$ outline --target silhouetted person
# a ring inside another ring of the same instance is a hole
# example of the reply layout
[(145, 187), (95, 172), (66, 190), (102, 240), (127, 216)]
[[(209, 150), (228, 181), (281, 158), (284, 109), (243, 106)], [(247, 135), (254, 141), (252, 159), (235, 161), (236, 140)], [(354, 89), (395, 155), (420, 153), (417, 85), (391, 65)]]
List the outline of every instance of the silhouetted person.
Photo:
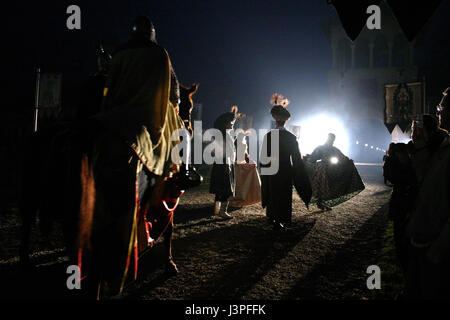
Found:
[(365, 187), (359, 174), (352, 160), (343, 154), (339, 149), (334, 146), (335, 135), (329, 132), (327, 140), (323, 145), (319, 146), (309, 155), (304, 157), (308, 162), (308, 166), (312, 168), (312, 182), (313, 198), (312, 202), (316, 202), (318, 207), (322, 210), (332, 210), (332, 207), (344, 202), (348, 200), (363, 190)]
[(337, 157), (339, 161), (339, 159), (343, 159), (347, 158), (339, 149), (334, 146), (334, 144), (336, 137), (333, 133), (329, 133), (327, 139), (327, 140), (324, 144), (317, 147), (315, 149), (312, 153), (308, 158), (311, 162), (314, 162), (320, 160), (328, 161), (333, 157)]
[(411, 212), (412, 208), (412, 204), (415, 198), (417, 191), (417, 183), (410, 156), (408, 145), (401, 143), (390, 143), (389, 152), (385, 157), (385, 163), (383, 172), (384, 178), (392, 184), (393, 189), (389, 203), (389, 219), (393, 221), (394, 235), (394, 239), (396, 254), (402, 268), (404, 273), (407, 265), (407, 258), (408, 244), (403, 241), (404, 237), (404, 229), (407, 217)]
[(106, 52), (100, 43), (97, 49), (97, 71), (93, 74), (89, 76), (84, 86), (82, 94), (81, 102), (79, 106), (77, 115), (79, 120), (83, 120), (88, 118), (100, 112), (103, 98), (103, 93), (105, 86), (109, 68), (110, 63), (112, 58), (110, 54)]
[[(271, 100), (272, 105), (271, 114), (276, 122), (276, 128), (267, 133), (264, 137), (262, 151), (267, 150), (268, 157), (273, 159), (269, 164), (260, 163), (261, 168), (273, 166), (272, 161), (278, 161), (278, 171), (272, 175), (261, 175), (262, 208), (266, 208), (266, 214), (269, 221), (275, 230), (280, 230), (285, 228), (284, 224), (291, 222), (292, 216), (292, 189), (294, 185), (307, 206), (311, 198), (311, 187), (310, 182), (304, 167), (296, 136), (284, 128), (291, 115), (286, 107), (290, 100), (284, 99), (281, 95), (274, 94)], [(279, 150), (278, 158), (275, 160), (275, 155), (271, 154), (272, 144)], [(275, 132), (278, 132), (279, 140), (273, 139)]]
[(217, 118), (214, 123), (214, 128), (219, 130), (221, 132), (223, 140), (221, 145), (216, 145), (216, 152), (215, 157), (220, 160), (214, 162), (212, 168), (209, 192), (215, 195), (215, 203), (214, 214), (227, 218), (233, 218), (228, 213), (229, 198), (235, 194), (235, 188), (234, 165), (236, 154), (234, 139), (231, 136), (227, 130), (232, 130), (236, 119), (246, 116), (243, 114), (239, 114), (237, 106), (233, 106), (229, 112), (224, 113)]
[[(133, 215), (136, 207), (136, 182), (138, 182), (139, 200), (143, 208), (148, 204), (154, 193), (155, 188), (162, 185), (164, 180), (179, 171), (179, 167), (172, 161), (171, 152), (177, 142), (171, 140), (172, 134), (185, 126), (176, 109), (179, 103), (179, 88), (173, 72), (168, 52), (156, 43), (156, 32), (152, 23), (148, 18), (140, 16), (134, 20), (129, 41), (119, 47), (113, 54), (104, 90), (104, 98), (101, 112), (93, 118), (100, 122), (105, 131), (97, 145), (95, 164), (98, 168), (95, 182), (97, 190), (96, 194), (101, 206), (98, 226), (101, 230), (102, 236), (96, 237), (98, 252), (92, 254), (102, 267), (102, 277), (106, 280), (112, 280), (111, 288), (119, 285), (116, 278), (116, 274), (124, 274), (125, 262), (132, 260), (129, 248), (133, 247), (131, 240)], [(166, 264), (168, 270), (177, 271), (170, 252)], [(150, 243), (150, 234), (146, 232), (147, 240), (142, 243)], [(140, 221), (145, 220), (147, 216), (143, 215)]]
[(412, 298), (423, 298), (427, 299), (450, 298), (450, 209), (450, 138), (447, 131), (450, 123), (449, 100), (448, 96), (449, 88), (443, 92), (443, 97), (437, 109), (438, 113), (440, 128), (436, 119), (431, 116), (423, 116), (423, 139), (429, 154), (414, 207), (406, 228), (406, 238), (410, 243), (409, 263), (407, 269), (407, 297)]
[(391, 151), (395, 143), (390, 143), (390, 144), (386, 153), (383, 157), (383, 163), (384, 161), (383, 168), (383, 172), (384, 182), (386, 185), (389, 180), (388, 177), (390, 176), (390, 172), (392, 169), (392, 161), (394, 158), (390, 156)]

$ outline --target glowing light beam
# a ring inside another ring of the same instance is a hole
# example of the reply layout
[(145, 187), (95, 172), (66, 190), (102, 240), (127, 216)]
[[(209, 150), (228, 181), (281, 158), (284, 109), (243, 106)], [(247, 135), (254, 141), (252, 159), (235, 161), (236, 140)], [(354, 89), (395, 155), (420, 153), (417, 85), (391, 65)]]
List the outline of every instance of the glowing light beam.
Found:
[(348, 134), (344, 126), (338, 118), (328, 114), (321, 114), (315, 115), (300, 122), (301, 130), (299, 141), (300, 149), (303, 154), (310, 154), (317, 146), (322, 145), (326, 142), (329, 133), (335, 134), (336, 138), (334, 146), (341, 150), (344, 154), (348, 154), (350, 144)]

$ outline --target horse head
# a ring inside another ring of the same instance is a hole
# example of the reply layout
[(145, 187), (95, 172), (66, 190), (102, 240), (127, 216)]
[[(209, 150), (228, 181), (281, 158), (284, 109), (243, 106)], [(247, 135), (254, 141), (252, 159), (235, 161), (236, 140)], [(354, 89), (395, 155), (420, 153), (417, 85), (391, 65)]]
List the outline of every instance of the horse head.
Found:
[(179, 115), (185, 124), (186, 129), (188, 129), (192, 137), (193, 130), (191, 124), (191, 115), (194, 104), (193, 103), (192, 96), (197, 92), (199, 84), (194, 83), (190, 88), (186, 87), (182, 85), (179, 86), (180, 90), (180, 98), (179, 111)]
[[(191, 137), (193, 136), (193, 130), (191, 124), (191, 113), (194, 105), (193, 103), (192, 96), (197, 92), (198, 88), (198, 84), (194, 83), (190, 88), (186, 87), (182, 85), (179, 86), (180, 90), (180, 94), (179, 115), (183, 121), (187, 130), (188, 130)], [(180, 171), (175, 177), (174, 182), (180, 190), (185, 190), (199, 185), (203, 180), (202, 176), (196, 172), (195, 167), (191, 164), (182, 166)], [(187, 156), (191, 158), (191, 155)]]

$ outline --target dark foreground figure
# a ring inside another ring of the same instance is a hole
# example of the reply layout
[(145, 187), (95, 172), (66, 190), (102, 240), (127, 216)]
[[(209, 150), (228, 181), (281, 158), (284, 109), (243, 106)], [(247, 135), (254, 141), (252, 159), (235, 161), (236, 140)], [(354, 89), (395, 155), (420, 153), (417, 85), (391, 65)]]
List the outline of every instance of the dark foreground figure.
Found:
[[(136, 278), (139, 256), (163, 235), (165, 236), (167, 269), (174, 273), (178, 270), (172, 258), (171, 245), (173, 222), (173, 214), (183, 190), (200, 182), (201, 178), (186, 166), (175, 165), (171, 160), (171, 150), (177, 142), (171, 140), (172, 133), (190, 123), (191, 97), (197, 86), (187, 89), (182, 87), (181, 104), (178, 87), (167, 52), (155, 42), (155, 31), (149, 19), (141, 17), (134, 22), (131, 40), (114, 53), (104, 92), (105, 97), (102, 112), (84, 122), (66, 125), (39, 132), (31, 138), (30, 144), (36, 148), (46, 147), (46, 153), (32, 153), (40, 156), (27, 169), (21, 212), (23, 220), (21, 259), (25, 265), (28, 261), (29, 233), (37, 212), (42, 230), (50, 233), (53, 222), (61, 221), (68, 255), (72, 263), (80, 268), (84, 285), (88, 290), (88, 295), (95, 298), (107, 297), (121, 292), (130, 274)], [(182, 120), (177, 111), (187, 117)]]

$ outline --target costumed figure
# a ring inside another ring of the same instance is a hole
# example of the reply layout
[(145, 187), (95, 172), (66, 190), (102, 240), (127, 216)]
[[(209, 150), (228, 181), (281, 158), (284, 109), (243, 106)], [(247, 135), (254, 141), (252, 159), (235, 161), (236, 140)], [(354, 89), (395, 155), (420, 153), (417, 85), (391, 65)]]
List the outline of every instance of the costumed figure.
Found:
[(329, 133), (328, 138), (325, 144), (317, 147), (312, 154), (305, 157), (307, 167), (312, 183), (312, 198), (311, 203), (316, 203), (319, 208), (323, 210), (331, 210), (333, 206), (340, 204), (350, 199), (366, 188), (352, 160), (347, 157), (337, 148), (333, 146), (335, 139), (334, 133)]
[[(262, 208), (266, 208), (266, 213), (269, 223), (273, 225), (274, 230), (280, 230), (285, 228), (284, 224), (291, 222), (292, 214), (292, 190), (294, 185), (303, 202), (308, 206), (311, 196), (311, 186), (300, 152), (296, 136), (285, 129), (286, 122), (292, 117), (286, 107), (289, 103), (289, 99), (284, 99), (282, 95), (274, 94), (271, 100), (272, 105), (271, 114), (276, 122), (276, 128), (268, 132), (264, 137), (260, 159), (260, 164), (261, 168), (266, 167), (270, 167), (274, 161), (278, 161), (278, 171), (272, 175), (266, 175), (261, 171)], [(273, 144), (278, 151), (278, 157), (271, 153)], [(267, 150), (268, 164), (261, 161), (266, 155), (262, 153)], [(273, 138), (278, 132), (279, 141)]]
[[(181, 170), (179, 163), (171, 158), (171, 151), (179, 141), (171, 141), (171, 135), (175, 131), (185, 127), (176, 110), (179, 103), (179, 86), (172, 68), (169, 56), (165, 49), (156, 43), (155, 28), (147, 17), (138, 17), (134, 22), (131, 32), (131, 39), (117, 49), (113, 55), (104, 91), (102, 110), (95, 118), (105, 131), (97, 143), (94, 168), (97, 199), (92, 232), (97, 236), (92, 238), (93, 246), (96, 250), (92, 255), (96, 261), (102, 278), (111, 290), (122, 289), (129, 269), (133, 270), (136, 278), (138, 254), (152, 245), (166, 229), (171, 227), (173, 216), (170, 212), (158, 209), (164, 204), (169, 208), (174, 206), (164, 195), (168, 185), (167, 181)], [(167, 265), (176, 271), (176, 267), (169, 252)], [(162, 222), (165, 226), (159, 231), (155, 230)], [(161, 216), (153, 217), (157, 212), (161, 212)]]
[(83, 88), (82, 96), (77, 115), (79, 120), (84, 120), (100, 112), (103, 98), (103, 90), (105, 86), (109, 68), (112, 58), (110, 54), (104, 50), (103, 46), (100, 42), (97, 48), (97, 71), (93, 74), (89, 76)]
[(261, 201), (261, 182), (256, 163), (249, 157), (248, 150), (248, 146), (246, 142), (246, 137), (250, 135), (250, 131), (238, 133), (235, 143), (236, 151), (236, 161), (234, 169), (236, 185), (235, 190), (235, 196), (230, 201), (233, 206), (246, 206), (255, 204)]
[(215, 157), (216, 161), (213, 164), (210, 183), (210, 193), (215, 194), (215, 201), (214, 214), (227, 218), (232, 218), (228, 213), (229, 198), (235, 194), (234, 164), (236, 157), (234, 142), (234, 140), (230, 134), (229, 130), (232, 130), (236, 119), (244, 117), (246, 115), (238, 113), (238, 106), (233, 106), (230, 111), (219, 116), (214, 123), (214, 128), (219, 130), (222, 133), (223, 141), (222, 145), (216, 145), (215, 152), (216, 152)]

